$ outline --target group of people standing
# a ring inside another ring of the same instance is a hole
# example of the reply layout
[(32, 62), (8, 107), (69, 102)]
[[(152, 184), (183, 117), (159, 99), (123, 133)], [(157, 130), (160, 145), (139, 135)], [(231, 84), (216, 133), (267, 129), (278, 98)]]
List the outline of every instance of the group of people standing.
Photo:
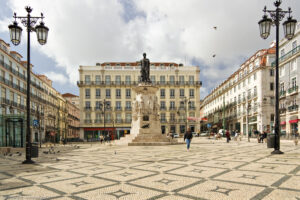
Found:
[(100, 135), (99, 137), (101, 144), (106, 142), (110, 142), (111, 141), (111, 137), (110, 134), (105, 134), (107, 135)]

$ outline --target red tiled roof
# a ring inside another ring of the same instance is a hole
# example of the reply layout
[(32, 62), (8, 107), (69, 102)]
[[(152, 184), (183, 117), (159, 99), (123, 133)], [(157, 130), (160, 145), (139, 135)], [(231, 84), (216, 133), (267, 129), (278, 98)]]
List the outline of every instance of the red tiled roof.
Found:
[(79, 97), (75, 95), (70, 93), (66, 93), (61, 95), (64, 97)]

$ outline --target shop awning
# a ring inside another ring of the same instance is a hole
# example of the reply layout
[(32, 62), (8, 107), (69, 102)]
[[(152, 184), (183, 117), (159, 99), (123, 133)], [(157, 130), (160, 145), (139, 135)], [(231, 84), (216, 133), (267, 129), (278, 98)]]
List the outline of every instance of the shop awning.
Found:
[(286, 121), (282, 121), (281, 120), (280, 125), (285, 125), (286, 123)]
[(289, 120), (289, 123), (298, 123), (296, 122), (300, 121), (299, 119), (295, 119), (293, 120)]

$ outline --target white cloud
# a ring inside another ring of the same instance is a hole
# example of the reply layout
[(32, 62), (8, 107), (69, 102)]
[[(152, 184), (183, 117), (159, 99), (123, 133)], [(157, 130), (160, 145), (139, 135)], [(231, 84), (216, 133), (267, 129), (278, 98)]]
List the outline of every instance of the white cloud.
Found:
[[(273, 9), (272, 1), (266, 0), (254, 0), (250, 1), (232, 0), (227, 1), (221, 0), (150, 0), (132, 0), (136, 5), (138, 11), (144, 13), (146, 17), (138, 16), (126, 22), (122, 17), (125, 11), (120, 0), (37, 0), (24, 1), (16, 0), (9, 0), (9, 7), (20, 15), (25, 15), (25, 4), (34, 8), (32, 15), (39, 15), (42, 11), (45, 17), (44, 22), (49, 28), (49, 39), (47, 44), (39, 48), (43, 53), (56, 61), (58, 65), (64, 68), (70, 82), (75, 83), (78, 78), (78, 65), (93, 65), (97, 62), (116, 61), (135, 61), (141, 59), (143, 51), (147, 53), (151, 61), (170, 61), (190, 64), (192, 59), (204, 64), (205, 68), (201, 71), (210, 82), (205, 91), (209, 91), (217, 81), (223, 80), (241, 64), (241, 57), (249, 57), (259, 49), (268, 47), (275, 34), (271, 35), (269, 40), (265, 41), (259, 37), (258, 22), (263, 14), (262, 10), (265, 4)], [(294, 16), (300, 20), (300, 1), (286, 0), (283, 4), (283, 9), (290, 5), (294, 11)], [(33, 39), (33, 47), (38, 46), (37, 42)], [(215, 59), (211, 56), (216, 53)], [(212, 28), (217, 25), (217, 30)], [(4, 23), (0, 21), (0, 25)]]
[(45, 72), (45, 74), (48, 78), (54, 82), (56, 82), (62, 85), (67, 83), (68, 82), (68, 78), (66, 77), (62, 74), (54, 72), (50, 71), (52, 72)]

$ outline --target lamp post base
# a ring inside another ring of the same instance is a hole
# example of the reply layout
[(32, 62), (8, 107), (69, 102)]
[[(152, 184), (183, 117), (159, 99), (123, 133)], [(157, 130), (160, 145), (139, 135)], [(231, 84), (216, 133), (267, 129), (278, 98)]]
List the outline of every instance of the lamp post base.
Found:
[(275, 150), (270, 153), (272, 154), (283, 154), (285, 153), (279, 150)]
[(23, 160), (22, 164), (34, 164), (35, 162), (33, 160), (29, 159), (24, 161)]

